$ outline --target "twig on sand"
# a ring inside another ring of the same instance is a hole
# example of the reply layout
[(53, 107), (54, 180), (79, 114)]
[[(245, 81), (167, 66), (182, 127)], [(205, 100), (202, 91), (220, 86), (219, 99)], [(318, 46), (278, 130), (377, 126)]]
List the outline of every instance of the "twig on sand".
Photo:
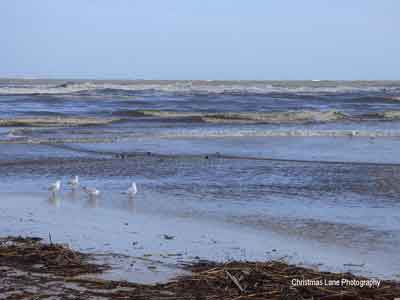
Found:
[(225, 270), (225, 272), (232, 281), (239, 289), (243, 294), (245, 291), (241, 285), (240, 284), (238, 280), (233, 275), (228, 272), (230, 271)]

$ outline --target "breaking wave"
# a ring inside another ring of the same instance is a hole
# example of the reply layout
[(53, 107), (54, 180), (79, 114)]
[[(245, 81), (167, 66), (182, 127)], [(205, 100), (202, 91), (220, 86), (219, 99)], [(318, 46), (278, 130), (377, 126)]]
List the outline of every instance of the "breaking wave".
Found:
[(179, 132), (160, 133), (160, 138), (206, 138), (210, 137), (214, 138), (235, 137), (352, 137), (350, 138), (359, 137), (371, 138), (388, 137), (400, 137), (400, 131), (380, 130), (373, 131), (369, 130), (306, 130), (302, 129), (294, 130), (262, 130), (258, 129), (250, 130), (232, 130), (226, 129), (224, 130), (206, 130), (202, 131), (198, 130), (187, 130)]
[(221, 112), (217, 113), (199, 112), (185, 112), (171, 111), (149, 110), (122, 110), (114, 113), (116, 116), (131, 117), (151, 117), (161, 119), (191, 122), (220, 123), (242, 123), (246, 124), (259, 123), (271, 124), (290, 123), (317, 123), (341, 121), (369, 121), (374, 120), (387, 121), (400, 120), (400, 111), (396, 110), (350, 115), (335, 110), (321, 111), (298, 111), (276, 112)]
[(162, 111), (154, 110), (125, 110), (114, 113), (120, 116), (143, 117), (155, 117), (159, 118), (195, 121), (199, 121), (209, 123), (298, 123), (321, 122), (329, 122), (344, 119), (347, 117), (343, 114), (336, 111), (327, 111), (323, 112), (319, 111), (299, 111), (277, 112), (228, 112), (214, 113), (192, 112)]

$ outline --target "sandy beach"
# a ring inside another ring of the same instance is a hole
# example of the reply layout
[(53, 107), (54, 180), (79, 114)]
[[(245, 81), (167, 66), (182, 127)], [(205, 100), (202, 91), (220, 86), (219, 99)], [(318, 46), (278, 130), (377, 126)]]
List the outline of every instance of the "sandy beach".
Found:
[[(255, 262), (240, 262), (234, 261), (223, 263), (200, 261), (186, 265), (184, 273), (165, 283), (146, 284), (103, 278), (104, 272), (114, 267), (105, 258), (122, 261), (128, 256), (110, 254), (96, 255), (79, 252), (64, 244), (53, 243), (49, 234), (50, 239), (48, 243), (37, 237), (0, 237), (0, 294), (3, 299), (28, 299), (32, 298), (51, 299), (145, 299), (149, 300), (172, 299), (254, 299), (259, 300), (268, 298), (275, 299), (289, 298), (340, 299), (376, 299), (392, 299), (400, 294), (400, 286), (398, 282), (354, 276), (350, 273), (341, 273), (321, 272), (313, 269), (290, 265), (281, 261)], [(130, 262), (132, 267), (136, 262)], [(155, 266), (148, 267), (155, 270)]]

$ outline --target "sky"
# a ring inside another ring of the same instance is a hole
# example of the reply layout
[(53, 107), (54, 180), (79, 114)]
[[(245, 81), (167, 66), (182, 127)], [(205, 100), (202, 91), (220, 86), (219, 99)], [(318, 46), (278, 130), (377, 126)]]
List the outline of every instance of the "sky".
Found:
[(299, 80), (320, 79), (367, 80), (400, 79), (400, 1), (396, 0), (273, 0), (141, 0), (0, 0), (0, 77), (81, 78), (106, 79), (175, 79), (238, 80)]

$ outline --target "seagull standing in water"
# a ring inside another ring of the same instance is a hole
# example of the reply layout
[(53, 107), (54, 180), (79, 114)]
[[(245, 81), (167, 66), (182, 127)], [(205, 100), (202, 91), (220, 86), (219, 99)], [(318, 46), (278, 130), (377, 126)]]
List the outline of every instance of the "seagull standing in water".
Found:
[(80, 177), (76, 176), (75, 177), (70, 179), (68, 183), (71, 188), (74, 189), (79, 185), (79, 178)]
[(137, 193), (137, 186), (135, 182), (132, 182), (132, 185), (128, 188), (127, 193), (127, 195), (131, 198), (133, 198)]
[(61, 186), (61, 182), (62, 181), (58, 180), (57, 181), (49, 186), (48, 190), (53, 194), (58, 193), (56, 192), (60, 191)]

